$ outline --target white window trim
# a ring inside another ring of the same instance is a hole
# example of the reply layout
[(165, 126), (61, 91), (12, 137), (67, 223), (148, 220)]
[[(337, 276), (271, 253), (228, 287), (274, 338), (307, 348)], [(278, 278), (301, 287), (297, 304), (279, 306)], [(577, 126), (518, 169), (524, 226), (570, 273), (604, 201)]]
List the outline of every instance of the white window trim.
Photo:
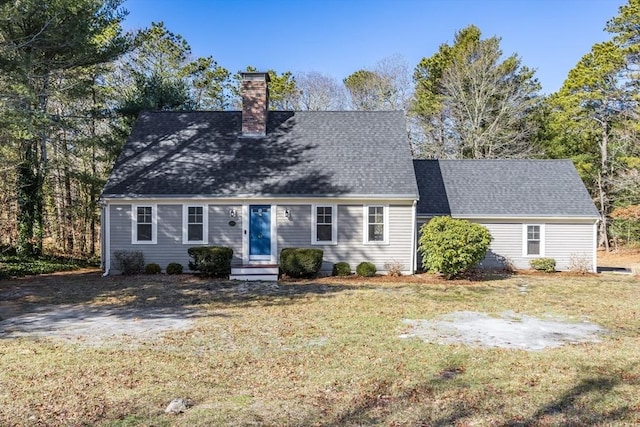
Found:
[[(182, 228), (183, 244), (208, 244), (208, 205), (198, 204), (183, 204), (182, 219)], [(201, 207), (203, 212), (203, 240), (188, 240), (188, 209), (191, 207)]]
[[(313, 204), (312, 207), (312, 219), (311, 242), (312, 245), (337, 245), (337, 225), (338, 212), (337, 205), (333, 204)], [(317, 208), (321, 207), (328, 207), (332, 208), (332, 234), (331, 241), (317, 241)]]
[[(384, 245), (388, 244), (389, 240), (388, 238), (389, 234), (389, 205), (381, 204), (371, 204), (363, 206), (363, 244), (368, 245)], [(370, 207), (382, 207), (383, 209), (384, 241), (369, 241), (369, 237), (368, 233), (369, 229), (368, 216), (368, 212)]]
[[(132, 244), (157, 244), (157, 204), (134, 204), (131, 211), (132, 237)], [(152, 211), (152, 240), (148, 241), (147, 240), (141, 241), (138, 240), (137, 231), (138, 231), (137, 224), (137, 209), (140, 207), (150, 207)]]
[[(545, 224), (537, 223), (529, 223), (523, 224), (522, 233), (522, 251), (523, 257), (528, 258), (538, 258), (545, 257)], [(540, 255), (534, 255), (528, 254), (528, 226), (536, 226), (540, 227)]]

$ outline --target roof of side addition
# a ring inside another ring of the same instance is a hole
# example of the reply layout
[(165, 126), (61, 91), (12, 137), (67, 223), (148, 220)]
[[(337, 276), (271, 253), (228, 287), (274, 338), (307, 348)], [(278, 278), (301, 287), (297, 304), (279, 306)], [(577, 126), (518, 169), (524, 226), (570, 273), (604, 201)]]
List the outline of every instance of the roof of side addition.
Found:
[(505, 159), (503, 160), (413, 160), (420, 193), (420, 199), (417, 210), (419, 215), (447, 215), (462, 217), (574, 217), (598, 219), (599, 214), (571, 160), (531, 160)]

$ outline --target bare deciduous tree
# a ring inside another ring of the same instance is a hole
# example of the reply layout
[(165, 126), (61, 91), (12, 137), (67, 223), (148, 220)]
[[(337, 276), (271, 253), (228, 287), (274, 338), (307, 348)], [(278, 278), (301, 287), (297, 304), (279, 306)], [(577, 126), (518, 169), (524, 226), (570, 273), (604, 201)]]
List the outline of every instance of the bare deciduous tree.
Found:
[(321, 111), (334, 110), (343, 110), (347, 103), (345, 89), (335, 78), (328, 75), (313, 71), (309, 72), (303, 72), (295, 74), (296, 87), (298, 94), (295, 104), (295, 109), (300, 110)]

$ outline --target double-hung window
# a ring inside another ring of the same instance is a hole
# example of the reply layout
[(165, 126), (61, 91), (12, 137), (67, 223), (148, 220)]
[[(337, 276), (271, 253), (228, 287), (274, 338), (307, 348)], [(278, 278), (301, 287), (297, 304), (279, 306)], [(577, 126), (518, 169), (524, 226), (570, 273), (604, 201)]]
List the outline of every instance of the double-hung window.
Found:
[(364, 243), (387, 243), (388, 239), (388, 206), (378, 205), (369, 205), (364, 207), (364, 228), (363, 232), (364, 236)]
[(183, 205), (183, 244), (204, 244), (208, 243), (208, 213), (207, 206), (203, 205)]
[(155, 244), (157, 241), (157, 207), (154, 205), (134, 205), (132, 208), (132, 244)]
[(544, 225), (540, 224), (525, 224), (523, 227), (523, 252), (524, 256), (535, 257), (540, 256), (544, 256)]
[(337, 205), (314, 205), (313, 209), (312, 244), (319, 245), (337, 244)]

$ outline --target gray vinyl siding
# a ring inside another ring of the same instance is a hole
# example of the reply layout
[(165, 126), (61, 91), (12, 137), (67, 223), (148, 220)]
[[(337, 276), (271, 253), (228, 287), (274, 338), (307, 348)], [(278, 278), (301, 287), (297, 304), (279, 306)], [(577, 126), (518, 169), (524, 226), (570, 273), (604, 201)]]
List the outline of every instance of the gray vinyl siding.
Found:
[(509, 261), (516, 269), (529, 269), (531, 260), (535, 256), (526, 256), (523, 252), (524, 239), (523, 224), (538, 225), (544, 225), (544, 257), (556, 259), (556, 269), (562, 271), (569, 269), (571, 258), (585, 258), (593, 268), (594, 244), (593, 223), (573, 223), (537, 220), (531, 220), (515, 222), (491, 222), (484, 220), (479, 222), (488, 228), (493, 238), (489, 251), (482, 263), (483, 267), (492, 268), (504, 266), (505, 261)]
[[(277, 224), (278, 253), (284, 248), (295, 247), (313, 247), (311, 244), (311, 205), (279, 205), (276, 212)], [(285, 218), (284, 213), (285, 209), (289, 209), (291, 213), (290, 218)]]
[[(204, 246), (196, 244), (183, 244), (182, 225), (183, 204), (157, 204), (157, 244), (132, 244), (132, 236), (131, 205), (110, 205), (110, 249), (111, 271), (117, 274), (113, 254), (117, 250), (138, 251), (144, 253), (145, 263), (158, 263), (164, 271), (169, 263), (176, 262), (181, 264), (186, 272), (190, 259), (187, 252), (188, 248), (194, 246)], [(241, 264), (242, 250), (242, 210), (240, 206), (208, 206), (208, 246), (231, 246), (234, 251), (234, 264)], [(233, 219), (237, 224), (234, 228), (229, 225), (230, 218), (228, 212), (230, 208), (236, 208), (239, 217)]]
[[(233, 256), (232, 265), (242, 265), (242, 245), (243, 227), (242, 206), (231, 206), (209, 205), (209, 246), (220, 246), (231, 247), (233, 250)], [(237, 217), (231, 218), (229, 215), (230, 208), (236, 211)], [(232, 221), (236, 223), (234, 226), (230, 225)]]
[[(312, 222), (312, 205), (279, 205), (277, 210), (278, 232), (278, 250), (287, 247), (297, 247), (318, 248), (324, 250), (324, 261), (322, 271), (327, 272), (331, 271), (333, 264), (339, 262), (349, 262), (353, 271), (360, 262), (366, 261), (374, 263), (378, 271), (385, 272), (385, 263), (397, 261), (404, 266), (403, 270), (408, 273), (412, 267), (412, 238), (413, 228), (412, 205), (389, 205), (388, 244), (364, 244), (363, 239), (363, 224), (364, 218), (363, 209), (364, 204), (337, 205), (338, 216), (336, 224), (338, 228), (337, 239), (337, 245), (311, 245), (313, 220)], [(284, 218), (284, 211), (287, 207), (291, 212), (291, 218)]]
[(523, 256), (523, 226), (521, 222), (503, 223), (496, 223), (484, 221), (473, 221), (484, 225), (489, 231), (493, 239), (484, 260), (480, 263), (483, 268), (502, 268), (509, 264), (518, 269), (529, 269), (529, 258)]
[[(488, 227), (493, 239), (487, 254), (480, 266), (484, 268), (502, 268), (508, 263), (519, 269), (530, 269), (530, 261), (533, 257), (523, 255), (523, 224), (538, 225), (544, 225), (544, 257), (556, 259), (556, 270), (568, 270), (572, 258), (581, 258), (585, 260), (593, 267), (594, 247), (593, 223), (585, 222), (578, 222), (574, 223), (543, 220), (523, 220), (470, 220)], [(429, 220), (420, 218), (418, 222), (418, 231), (420, 226)], [(418, 254), (418, 266), (421, 267), (421, 258)]]
[(546, 226), (546, 251), (545, 256), (556, 259), (556, 268), (559, 270), (565, 270), (569, 269), (573, 258), (576, 261), (587, 261), (593, 270), (593, 265), (594, 247), (593, 224), (572, 224), (548, 223)]

